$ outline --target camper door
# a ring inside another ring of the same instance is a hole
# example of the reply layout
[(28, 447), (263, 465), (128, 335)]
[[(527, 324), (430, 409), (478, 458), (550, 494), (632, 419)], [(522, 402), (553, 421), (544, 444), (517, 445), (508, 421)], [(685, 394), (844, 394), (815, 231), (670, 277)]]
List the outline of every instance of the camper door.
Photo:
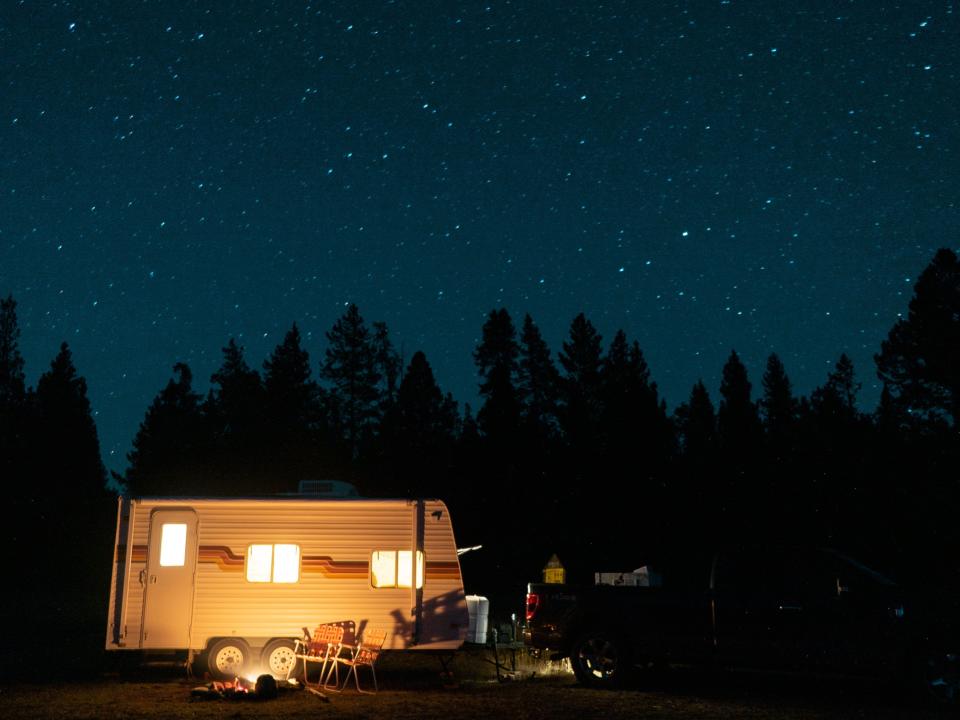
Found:
[(197, 552), (197, 514), (191, 509), (157, 509), (151, 515), (146, 569), (141, 579), (145, 584), (144, 616), (142, 626), (141, 648), (189, 648), (189, 634), (192, 616), (194, 580)]

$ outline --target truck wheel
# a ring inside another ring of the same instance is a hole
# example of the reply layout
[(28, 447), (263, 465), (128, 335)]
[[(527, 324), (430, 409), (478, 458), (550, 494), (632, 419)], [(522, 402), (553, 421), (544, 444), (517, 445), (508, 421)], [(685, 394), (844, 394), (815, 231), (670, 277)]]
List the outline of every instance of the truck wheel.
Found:
[(261, 654), (261, 664), (265, 672), (269, 672), (274, 678), (282, 680), (296, 677), (298, 668), (294, 641), (287, 639), (274, 639), (265, 645)]
[(579, 682), (592, 687), (607, 688), (619, 685), (622, 681), (629, 666), (629, 662), (622, 643), (607, 632), (589, 632), (579, 637), (573, 645), (570, 658), (573, 671)]
[(207, 654), (207, 660), (208, 668), (212, 676), (221, 680), (231, 680), (243, 674), (245, 668), (250, 660), (251, 654), (249, 646), (244, 640), (237, 638), (222, 638), (211, 645)]
[(928, 698), (940, 706), (956, 708), (960, 707), (960, 654), (937, 650), (932, 650), (922, 655), (921, 672), (921, 679)]

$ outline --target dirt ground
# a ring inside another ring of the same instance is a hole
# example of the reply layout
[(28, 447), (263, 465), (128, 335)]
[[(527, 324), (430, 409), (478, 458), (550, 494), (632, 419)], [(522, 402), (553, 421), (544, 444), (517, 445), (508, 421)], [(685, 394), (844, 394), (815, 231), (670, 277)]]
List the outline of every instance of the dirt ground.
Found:
[(496, 678), (496, 670), (483, 653), (462, 654), (454, 661), (454, 683), (443, 682), (435, 659), (384, 658), (378, 674), (381, 690), (377, 695), (358, 695), (355, 690), (328, 694), (326, 701), (302, 690), (283, 690), (275, 701), (191, 700), (191, 688), (204, 684), (202, 680), (188, 680), (179, 669), (151, 669), (107, 674), (97, 680), (40, 684), (0, 685), (0, 717), (11, 720), (23, 718), (91, 719), (130, 718), (254, 718), (269, 720), (327, 717), (346, 720), (357, 718), (466, 718), (579, 719), (584, 718), (749, 718), (839, 719), (844, 718), (948, 718), (958, 714), (928, 709), (911, 697), (876, 684), (837, 679), (678, 670), (640, 679), (619, 691), (601, 691), (582, 688), (559, 666), (522, 661), (514, 673)]

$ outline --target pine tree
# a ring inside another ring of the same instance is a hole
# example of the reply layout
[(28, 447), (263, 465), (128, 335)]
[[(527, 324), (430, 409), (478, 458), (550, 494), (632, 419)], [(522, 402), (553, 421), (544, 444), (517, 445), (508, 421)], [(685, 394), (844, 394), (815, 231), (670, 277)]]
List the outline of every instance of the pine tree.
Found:
[(174, 376), (151, 403), (133, 441), (133, 449), (128, 455), (129, 464), (124, 480), (133, 495), (171, 495), (216, 492), (216, 488), (209, 487), (209, 477), (204, 473), (201, 463), (206, 444), (206, 424), (201, 409), (201, 396), (192, 389), (192, 372), (186, 363), (176, 363), (173, 368)]
[(763, 423), (767, 438), (773, 457), (782, 460), (787, 456), (795, 438), (797, 419), (797, 402), (792, 391), (792, 387), (784, 366), (777, 354), (773, 353), (768, 357), (766, 369), (762, 381), (764, 393), (759, 405), (763, 412)]
[(460, 426), (459, 440), (462, 446), (466, 446), (470, 448), (475, 448), (479, 443), (480, 437), (479, 428), (469, 403), (465, 403), (464, 408), (463, 417)]
[(563, 391), (563, 410), (561, 416), (568, 443), (586, 453), (596, 441), (599, 430), (599, 421), (602, 410), (601, 397), (601, 372), (602, 338), (581, 312), (571, 323), (568, 340), (563, 343), (559, 359), (565, 373), (562, 383)]
[(0, 412), (16, 407), (25, 401), (25, 393), (24, 362), (19, 350), (20, 331), (16, 313), (16, 302), (11, 295), (0, 301)]
[(736, 352), (732, 351), (723, 369), (720, 391), (721, 400), (717, 415), (718, 433), (720, 444), (728, 459), (735, 467), (742, 467), (751, 463), (756, 457), (761, 437), (761, 426), (756, 404), (751, 399), (752, 386), (748, 379), (747, 371)]
[(417, 351), (413, 356), (400, 384), (397, 400), (397, 454), (401, 463), (401, 474), (408, 493), (415, 495), (435, 493), (439, 490), (438, 474), (441, 467), (446, 467), (455, 439), (457, 416), (456, 404), (450, 395), (443, 396), (424, 353)]
[[(23, 573), (15, 576), (30, 593), (23, 593), (24, 613), (43, 617), (46, 629), (73, 647), (82, 648), (87, 639), (79, 628), (89, 627), (101, 612), (110, 573), (108, 561), (113, 550), (116, 518), (116, 498), (105, 488), (106, 473), (101, 458), (97, 432), (88, 398), (86, 381), (77, 373), (69, 347), (64, 342), (49, 368), (39, 379), (36, 392), (32, 442), (31, 483), (35, 501), (23, 507), (19, 521), (27, 530)], [(65, 602), (65, 588), (69, 588), (69, 602)]]
[(402, 359), (400, 355), (395, 349), (389, 337), (389, 332), (385, 322), (378, 321), (373, 323), (374, 335), (373, 342), (376, 370), (380, 374), (382, 386), (381, 390), (382, 404), (384, 410), (392, 406), (396, 401), (398, 386), (402, 372)]
[(209, 379), (214, 387), (212, 394), (213, 405), (212, 414), (216, 417), (219, 434), (224, 437), (250, 439), (262, 430), (264, 407), (264, 388), (259, 374), (248, 365), (244, 357), (244, 348), (231, 338), (223, 349), (223, 364)]
[(212, 388), (203, 409), (209, 423), (215, 444), (214, 471), (220, 474), (219, 485), (225, 489), (232, 487), (239, 493), (255, 494), (264, 491), (263, 480), (269, 476), (270, 455), (266, 447), (265, 391), (259, 374), (248, 365), (244, 357), (243, 349), (232, 337), (223, 349), (223, 364), (210, 378)]
[(930, 264), (921, 274), (914, 288), (914, 295), (909, 304), (908, 316), (895, 324), (875, 358), (878, 376), (889, 388), (892, 397), (914, 417), (929, 423), (950, 421), (954, 429), (960, 428), (960, 341), (960, 262), (953, 251), (943, 248), (938, 251)]
[(514, 326), (506, 308), (491, 311), (483, 327), (481, 342), (474, 352), (474, 358), (481, 379), (480, 394), (485, 400), (477, 416), (477, 422), (480, 429), (487, 438), (497, 444), (505, 446), (513, 444), (519, 423), (520, 407), (516, 385), (519, 349)]
[(556, 417), (559, 386), (559, 374), (550, 356), (550, 351), (533, 319), (527, 314), (524, 319), (519, 348), (520, 357), (517, 386), (519, 400), (521, 404), (521, 415), (525, 427), (532, 436), (543, 442), (553, 437), (557, 430), (557, 421)]
[(692, 388), (689, 402), (679, 405), (675, 412), (681, 437), (684, 458), (701, 461), (708, 459), (716, 447), (716, 413), (708, 392), (701, 379)]
[(412, 357), (399, 388), (398, 409), (401, 420), (400, 426), (404, 440), (418, 447), (430, 446), (435, 443), (438, 437), (444, 432), (442, 416), (443, 396), (424, 353), (418, 350)]
[(264, 363), (264, 383), (266, 411), (272, 433), (302, 438), (309, 435), (319, 415), (317, 386), (311, 379), (309, 355), (302, 347), (299, 329), (294, 322), (281, 343), (277, 345), (271, 355)]
[(814, 390), (811, 396), (811, 403), (814, 413), (823, 418), (830, 417), (843, 422), (851, 422), (857, 419), (856, 396), (861, 386), (855, 379), (855, 372), (851, 359), (844, 353), (839, 358), (834, 369), (829, 375), (824, 385)]
[(264, 434), (266, 441), (264, 454), (270, 465), (270, 475), (263, 480), (269, 491), (288, 492), (295, 490), (299, 481), (324, 476), (331, 472), (330, 464), (335, 460), (326, 430), (328, 419), (324, 413), (332, 410), (323, 392), (312, 379), (309, 355), (302, 347), (299, 329), (295, 322), (264, 364), (263, 378), (267, 426)]
[(608, 450), (621, 457), (628, 453), (639, 459), (648, 474), (660, 466), (671, 453), (675, 443), (673, 427), (667, 416), (665, 405), (659, 400), (657, 385), (651, 381), (649, 368), (637, 341), (629, 344), (624, 331), (618, 330), (601, 364), (600, 381), (601, 423)]
[[(16, 303), (11, 295), (0, 301), (0, 469), (9, 483), (15, 480), (24, 470), (24, 455), (27, 439), (24, 433), (27, 416), (27, 395), (25, 387), (24, 362), (19, 349), (20, 332), (16, 312)], [(7, 492), (16, 488), (7, 487)]]
[(874, 423), (881, 439), (891, 439), (900, 436), (907, 428), (908, 424), (906, 414), (891, 393), (888, 385), (884, 383), (879, 401), (873, 417)]
[(102, 499), (105, 494), (106, 471), (102, 462), (98, 437), (87, 394), (86, 379), (77, 375), (68, 343), (62, 343), (59, 353), (52, 362), (50, 369), (39, 378), (36, 394), (39, 416), (40, 441), (45, 449), (37, 458), (48, 487), (57, 495), (74, 500)]
[[(362, 444), (372, 436), (373, 428), (380, 418), (381, 389), (380, 384), (382, 377), (378, 369), (378, 349), (355, 304), (351, 304), (345, 313), (326, 334), (329, 343), (320, 375), (332, 385), (330, 392), (335, 396), (342, 424), (342, 431), (352, 457), (357, 458)], [(380, 352), (388, 352), (389, 348), (381, 347)]]

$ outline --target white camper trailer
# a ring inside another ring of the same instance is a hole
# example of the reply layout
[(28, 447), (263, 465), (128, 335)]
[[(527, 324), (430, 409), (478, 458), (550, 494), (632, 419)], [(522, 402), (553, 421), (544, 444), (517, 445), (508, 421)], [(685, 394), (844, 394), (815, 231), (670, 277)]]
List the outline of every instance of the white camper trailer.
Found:
[(359, 634), (367, 627), (387, 630), (386, 649), (455, 650), (466, 640), (468, 613), (450, 516), (444, 503), (438, 500), (325, 499), (295, 496), (264, 498), (120, 498), (106, 640), (107, 650), (189, 650), (191, 655), (205, 653), (210, 672), (226, 678), (265, 670), (284, 677), (294, 662), (293, 640), (320, 623), (342, 623)]

